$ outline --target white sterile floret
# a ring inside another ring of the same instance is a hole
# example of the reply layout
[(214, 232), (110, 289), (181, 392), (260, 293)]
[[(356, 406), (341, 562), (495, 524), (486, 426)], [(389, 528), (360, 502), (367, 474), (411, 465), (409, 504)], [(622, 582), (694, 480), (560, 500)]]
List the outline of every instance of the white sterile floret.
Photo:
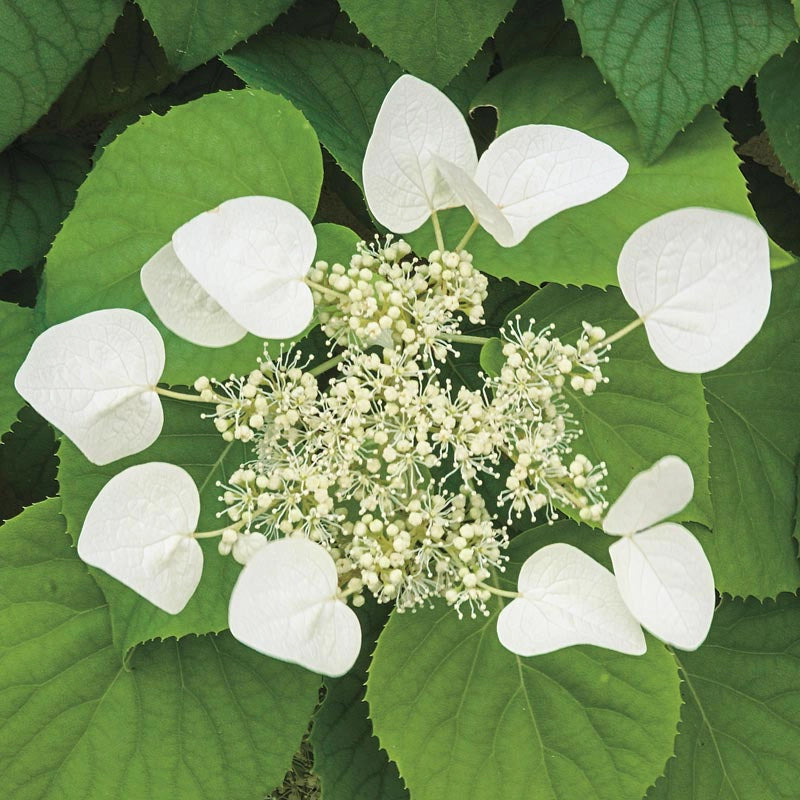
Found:
[(160, 320), (168, 329), (190, 342), (206, 347), (223, 347), (237, 342), (246, 335), (246, 330), (240, 325), (214, 300), (192, 276), (177, 257), (170, 241), (157, 251), (140, 270), (140, 280), (144, 293)]
[(203, 558), (201, 547), (193, 537), (200, 511), (199, 493), (192, 479), (185, 470), (167, 463), (153, 462), (131, 467), (114, 476), (98, 494), (87, 513), (77, 545), (78, 555), (88, 564), (103, 570), (167, 613), (176, 614), (181, 611), (194, 593), (202, 574)]
[(338, 577), (335, 563), (331, 556), (322, 546), (303, 538), (287, 538), (267, 543), (249, 560), (239, 576), (230, 599), (229, 624), (232, 635), (239, 641), (257, 651), (276, 658), (298, 664), (315, 672), (334, 677), (344, 674), (352, 667), (359, 653), (361, 642), (360, 624), (354, 612), (339, 598)]
[(659, 216), (637, 229), (627, 241), (620, 254), (618, 264), (619, 283), (626, 300), (642, 319), (653, 351), (665, 365), (678, 371), (696, 373), (710, 371), (727, 363), (749, 342), (762, 326), (770, 304), (771, 280), (767, 234), (756, 222), (737, 214), (704, 208), (685, 208)]
[(518, 588), (522, 596), (514, 600), (501, 611), (497, 623), (498, 638), (504, 647), (522, 656), (538, 655), (576, 644), (591, 644), (639, 656), (647, 650), (644, 635), (622, 600), (613, 575), (606, 569), (580, 550), (567, 544), (557, 543), (542, 548), (527, 559), (520, 570)]
[(484, 229), (502, 246), (511, 247), (522, 241), (535, 226), (565, 209), (589, 202), (609, 192), (623, 180), (629, 167), (626, 159), (609, 146), (579, 131), (557, 125), (525, 125), (511, 129), (497, 138), (482, 155), (473, 175), (458, 165), (450, 164), (440, 153), (436, 163), (446, 181)]
[(316, 251), (316, 236), (312, 225), (305, 215), (290, 203), (273, 197), (247, 196), (232, 199), (190, 220), (175, 231), (172, 242), (176, 256), (201, 287), (241, 326), (255, 335), (266, 338), (288, 338), (303, 332), (314, 314), (311, 291), (304, 281)]
[(653, 524), (678, 511), (693, 497), (693, 480), (688, 466), (676, 456), (668, 456), (634, 478), (609, 510), (604, 523), (606, 533), (622, 537), (609, 550), (621, 596), (633, 615), (644, 627), (663, 641), (685, 650), (694, 650), (704, 641), (709, 630), (715, 605), (714, 579), (709, 562), (696, 538), (684, 527), (675, 523)]
[(443, 180), (434, 163), (434, 155), (443, 158), (472, 175), (477, 165), (476, 150), (465, 120), (458, 108), (441, 92), (434, 87), (410, 75), (404, 75), (395, 82), (384, 99), (366, 149), (363, 165), (363, 180), (366, 199), (370, 209), (378, 221), (396, 233), (407, 233), (420, 227), (434, 211), (463, 204)]
[(35, 340), (15, 379), (16, 390), (43, 416), (72, 440), (91, 462), (102, 465), (143, 450), (156, 439), (162, 429), (163, 415), (160, 401), (154, 389), (163, 371), (165, 358), (163, 342), (156, 328), (142, 315), (128, 309), (109, 309), (89, 313), (49, 328)]

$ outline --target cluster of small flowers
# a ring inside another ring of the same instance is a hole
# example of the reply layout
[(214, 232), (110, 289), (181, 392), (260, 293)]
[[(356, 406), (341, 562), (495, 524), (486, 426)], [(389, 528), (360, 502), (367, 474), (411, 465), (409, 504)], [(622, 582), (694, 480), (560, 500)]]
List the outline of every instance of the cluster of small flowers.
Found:
[(605, 467), (571, 451), (578, 433), (563, 394), (567, 385), (589, 396), (604, 379), (601, 371), (603, 330), (586, 324), (576, 346), (562, 344), (549, 326), (537, 333), (521, 329), (519, 320), (502, 330), (503, 365), (496, 377), (486, 377), (483, 390), (455, 389), (436, 364), (455, 352), (462, 312), (474, 323), (481, 323), (487, 280), (473, 266), (469, 253), (433, 252), (427, 262), (412, 258), (406, 242), (387, 240), (385, 246), (361, 244), (348, 269), (320, 262), (310, 278), (322, 298), (337, 300), (319, 313), (334, 357), (315, 371), (336, 368), (323, 391), (312, 368), (295, 347), (275, 358), (267, 352), (251, 375), (218, 383), (201, 377), (194, 385), (204, 399), (216, 402), (215, 425), (225, 439), (251, 443), (254, 458), (231, 476), (220, 497), (231, 524), (220, 539), (220, 552), (242, 560), (272, 538), (301, 535), (326, 547), (337, 563), (341, 597), (361, 606), (366, 592), (403, 610), (440, 596), (458, 609), (466, 603), (472, 615), (486, 612), (490, 568), (502, 569), (508, 536), (479, 493), (484, 477), (506, 475), (505, 488), (495, 500), (509, 507), (507, 523), (527, 510), (532, 522), (545, 506), (548, 520), (555, 518), (555, 506), (572, 506), (586, 520), (598, 521), (606, 506), (602, 496)]

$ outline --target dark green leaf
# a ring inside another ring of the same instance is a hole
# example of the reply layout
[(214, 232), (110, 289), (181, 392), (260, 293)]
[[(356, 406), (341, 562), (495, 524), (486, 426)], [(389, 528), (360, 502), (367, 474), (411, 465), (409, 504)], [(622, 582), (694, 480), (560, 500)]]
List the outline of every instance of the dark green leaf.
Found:
[(800, 439), (800, 265), (773, 273), (772, 303), (767, 320), (757, 337), (729, 364), (703, 378), (710, 416), (711, 492), (715, 523), (712, 535), (703, 539), (720, 591), (742, 596), (771, 597), (784, 590), (794, 591), (800, 584), (800, 568), (792, 535), (795, 506), (795, 466)]
[(794, 800), (800, 781), (800, 768), (797, 757), (800, 741), (800, 604), (797, 597), (784, 595), (775, 602), (738, 601), (724, 600), (717, 612), (706, 643), (696, 652), (674, 654), (683, 678), (682, 692), (685, 700), (676, 745), (676, 758), (668, 762), (666, 774), (647, 795), (648, 800)]
[(645, 157), (649, 162), (661, 155), (678, 131), (692, 121), (702, 107), (718, 100), (732, 84), (742, 84), (774, 54), (782, 52), (799, 33), (788, 0), (730, 0), (724, 3), (698, 3), (693, 0), (564, 0), (565, 12), (576, 22), (585, 51), (594, 59), (636, 124)]
[(150, 644), (138, 650), (129, 668), (123, 667), (111, 640), (108, 614), (103, 597), (68, 544), (56, 499), (32, 507), (0, 530), (0, 726), (3, 796), (9, 800), (174, 800), (181, 797), (196, 800), (246, 800), (263, 795), (282, 779), (317, 698), (318, 677), (297, 667), (269, 659), (239, 645), (228, 635)]
[(24, 308), (11, 303), (0, 302), (0, 434), (5, 433), (16, 418), (16, 413), (24, 401), (17, 393), (14, 387), (14, 379), (18, 369), (24, 360), (35, 337), (34, 328), (34, 311), (30, 308)]

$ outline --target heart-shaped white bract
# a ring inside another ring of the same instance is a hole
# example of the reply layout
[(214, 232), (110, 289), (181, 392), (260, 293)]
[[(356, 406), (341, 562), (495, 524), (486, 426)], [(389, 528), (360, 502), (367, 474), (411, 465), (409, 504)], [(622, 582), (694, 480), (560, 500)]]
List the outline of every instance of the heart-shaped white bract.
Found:
[(140, 270), (140, 279), (145, 295), (162, 323), (170, 330), (187, 341), (206, 347), (223, 347), (241, 340), (247, 332), (208, 294), (186, 269), (177, 257), (170, 241), (157, 251)]
[(200, 497), (194, 482), (185, 470), (168, 463), (152, 462), (131, 467), (114, 476), (97, 495), (86, 516), (77, 546), (78, 554), (85, 563), (103, 570), (167, 613), (176, 614), (181, 611), (194, 593), (202, 574), (203, 558), (201, 547), (193, 536), (200, 512)]
[(385, 97), (378, 114), (365, 154), (362, 173), (365, 195), (370, 210), (379, 222), (395, 233), (408, 233), (420, 227), (434, 211), (463, 204), (445, 182), (434, 163), (434, 157), (442, 158), (473, 176), (477, 163), (476, 150), (466, 122), (458, 108), (438, 89), (410, 75), (403, 75), (395, 82)]
[(514, 600), (500, 612), (497, 623), (498, 638), (503, 646), (518, 655), (527, 656), (539, 655), (572, 645), (587, 644), (599, 646), (629, 654), (640, 655), (646, 651), (646, 643), (641, 629), (628, 610), (620, 595), (614, 576), (606, 569), (580, 550), (567, 544), (557, 543), (543, 547), (526, 560), (521, 569), (518, 580), (518, 590), (523, 596)]
[(165, 359), (164, 345), (159, 332), (144, 316), (128, 309), (107, 309), (86, 314), (49, 328), (35, 340), (15, 379), (16, 391), (44, 417), (71, 439), (89, 460), (98, 465), (103, 465), (145, 449), (156, 439), (162, 429), (163, 415), (160, 400), (154, 389), (163, 371)]
[(628, 162), (610, 146), (576, 130), (556, 125), (525, 125), (511, 129), (496, 139), (481, 156), (473, 179), (463, 170), (454, 170), (453, 165), (437, 162), (441, 172), (457, 196), (469, 209), (480, 224), (501, 246), (510, 247), (522, 241), (535, 226), (563, 210), (592, 201), (609, 192), (622, 181), (627, 172)]
[(273, 197), (247, 196), (232, 199), (192, 219), (176, 230), (172, 237), (172, 244), (178, 260), (207, 293), (244, 329), (262, 338), (289, 338), (303, 332), (313, 317), (313, 296), (304, 280), (316, 253), (316, 235), (308, 218), (291, 203)]
[(303, 538), (287, 538), (267, 543), (250, 558), (240, 574), (230, 599), (229, 614), (230, 631), (237, 640), (257, 651), (331, 677), (341, 676), (351, 668), (359, 653), (361, 642), (360, 624), (353, 610), (337, 597), (338, 577), (335, 563), (330, 555), (322, 546)]
[(649, 469), (635, 476), (609, 510), (603, 524), (606, 533), (622, 537), (609, 549), (620, 594), (633, 615), (645, 628), (663, 641), (685, 650), (695, 650), (705, 639), (711, 624), (716, 600), (712, 570), (700, 543), (687, 529), (676, 523), (654, 524), (679, 511), (692, 499), (693, 479), (688, 465), (676, 456), (666, 456)]
[(661, 362), (674, 370), (693, 373), (707, 372), (726, 364), (749, 342), (762, 326), (769, 308), (771, 287), (768, 237), (755, 221), (734, 213), (702, 208), (685, 208), (661, 215), (637, 229), (624, 245), (618, 260), (619, 283), (626, 300), (643, 321), (651, 347)]

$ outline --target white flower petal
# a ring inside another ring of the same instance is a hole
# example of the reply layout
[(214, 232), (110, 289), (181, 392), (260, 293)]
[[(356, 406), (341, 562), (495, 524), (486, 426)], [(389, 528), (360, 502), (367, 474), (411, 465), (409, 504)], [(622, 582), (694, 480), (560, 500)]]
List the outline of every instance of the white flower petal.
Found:
[(572, 645), (591, 644), (638, 656), (647, 650), (642, 631), (625, 606), (612, 574), (579, 549), (563, 543), (556, 543), (542, 548), (525, 561), (520, 572), (518, 586), (523, 597), (514, 600), (500, 612), (497, 624), (498, 637), (502, 645), (513, 652), (525, 656), (538, 655)]
[(686, 528), (674, 523), (663, 523), (644, 532), (622, 538), (612, 544), (609, 550), (620, 592), (629, 609), (642, 625), (661, 640), (684, 650), (694, 650), (705, 640), (712, 621), (715, 604), (714, 581), (710, 565), (699, 542)]
[(264, 654), (300, 665), (315, 672), (334, 677), (344, 674), (352, 667), (359, 653), (361, 641), (360, 625), (354, 611), (336, 597), (338, 578), (335, 563), (327, 551), (318, 544), (302, 538), (287, 538), (268, 543), (249, 559), (238, 579), (231, 596), (229, 611), (229, 624), (232, 635), (242, 643)]
[(666, 366), (679, 371), (697, 373), (716, 369), (731, 360), (759, 331), (768, 311), (771, 291), (771, 280), (767, 235), (759, 225), (746, 217), (728, 212), (701, 208), (686, 208), (664, 214), (638, 228), (623, 246), (618, 263), (619, 283), (626, 300), (642, 319), (653, 351)]
[(660, 521), (681, 511), (691, 500), (694, 492), (693, 476), (689, 467), (682, 459), (672, 454), (662, 458), (651, 467), (634, 476), (618, 498), (609, 509), (603, 521), (603, 529), (606, 533), (614, 535), (624, 535), (643, 530)]
[(466, 172), (459, 167), (439, 157), (434, 157), (435, 164), (452, 190), (478, 221), (482, 228), (488, 232), (502, 246), (510, 246), (514, 244), (514, 233), (511, 225), (500, 210)]
[(178, 259), (201, 286), (237, 323), (255, 335), (266, 338), (289, 338), (302, 332), (311, 320), (313, 313), (313, 296), (303, 280), (313, 260), (316, 249), (316, 236), (312, 225), (303, 213), (290, 203), (273, 197), (247, 196), (226, 201), (216, 208), (203, 213), (184, 224), (173, 234), (172, 243)]
[(126, 309), (109, 309), (89, 313), (49, 328), (35, 340), (15, 379), (15, 390), (43, 416), (72, 440), (91, 462), (102, 465), (143, 450), (156, 439), (162, 429), (163, 415), (160, 401), (154, 389), (163, 371), (165, 358), (163, 342), (156, 328), (142, 315)]
[(629, 162), (611, 147), (576, 130), (556, 125), (524, 125), (509, 130), (493, 141), (481, 157), (475, 175), (475, 182), (501, 211), (513, 229), (513, 238), (509, 246), (522, 242), (533, 227), (567, 208), (587, 203), (609, 192), (622, 181), (627, 172)]
[(197, 524), (200, 508), (199, 494), (194, 482), (186, 471), (172, 464), (153, 462), (131, 467), (114, 476), (98, 494), (87, 513), (78, 542), (78, 554), (86, 563), (101, 569), (168, 613), (177, 614), (182, 610), (195, 591), (202, 573), (203, 557), (201, 547), (192, 536)]
[(140, 270), (140, 280), (145, 295), (161, 321), (168, 329), (190, 342), (207, 347), (223, 347), (237, 342), (246, 335), (246, 330), (235, 321), (201, 286), (186, 269), (177, 257), (170, 241), (157, 251)]
[(434, 210), (456, 206), (461, 204), (442, 178), (433, 162), (433, 156), (439, 156), (473, 175), (477, 165), (476, 150), (464, 117), (453, 103), (438, 89), (410, 75), (403, 75), (395, 82), (384, 99), (365, 153), (362, 176), (367, 203), (376, 219), (395, 233), (408, 233), (420, 227)]

